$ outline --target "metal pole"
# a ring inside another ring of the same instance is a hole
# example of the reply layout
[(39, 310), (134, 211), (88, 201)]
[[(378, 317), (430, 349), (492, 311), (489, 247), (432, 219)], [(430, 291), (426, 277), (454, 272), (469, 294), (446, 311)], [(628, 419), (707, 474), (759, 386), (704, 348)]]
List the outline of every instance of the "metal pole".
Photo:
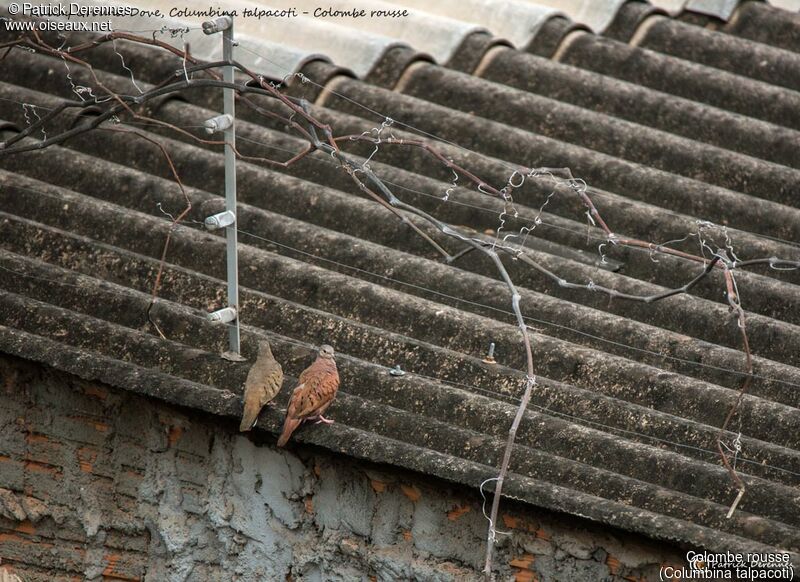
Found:
[[(242, 360), (240, 353), (240, 328), (238, 287), (237, 212), (235, 142), (235, 90), (231, 88), (223, 88), (223, 115), (205, 121), (206, 130), (210, 133), (222, 130), (224, 134), (225, 174), (225, 191), (226, 211), (206, 218), (205, 223), (208, 229), (226, 228), (227, 283), (228, 299), (228, 307), (209, 314), (209, 320), (229, 323), (229, 351), (223, 354), (224, 358), (232, 360)], [(213, 21), (203, 22), (204, 34), (214, 34), (221, 31), (223, 36), (223, 59), (227, 62), (233, 62), (234, 33), (232, 16), (224, 16)], [(234, 66), (223, 66), (223, 80), (231, 85), (234, 81)]]
[[(235, 320), (229, 325), (229, 352), (236, 355), (240, 355), (240, 328), (238, 282), (237, 222), (226, 227), (227, 263), (228, 305), (236, 310), (237, 315)], [(235, 148), (235, 114), (234, 89), (225, 87), (223, 96), (224, 102), (223, 113), (229, 115), (233, 121), (230, 126), (224, 132), (226, 210), (233, 213), (236, 218), (237, 208)], [(223, 60), (233, 62), (233, 18), (229, 26), (223, 32)], [(223, 78), (226, 83), (234, 83), (234, 66), (225, 66), (223, 70)]]

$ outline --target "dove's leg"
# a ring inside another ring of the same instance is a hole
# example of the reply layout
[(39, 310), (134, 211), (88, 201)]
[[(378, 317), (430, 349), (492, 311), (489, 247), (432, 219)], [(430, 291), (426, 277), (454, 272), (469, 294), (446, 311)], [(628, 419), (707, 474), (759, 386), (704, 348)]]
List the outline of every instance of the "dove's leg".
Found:
[(336, 421), (329, 419), (325, 418), (325, 417), (321, 414), (315, 417), (311, 417), (318, 419), (313, 423), (316, 424), (322, 423), (327, 424), (332, 424)]

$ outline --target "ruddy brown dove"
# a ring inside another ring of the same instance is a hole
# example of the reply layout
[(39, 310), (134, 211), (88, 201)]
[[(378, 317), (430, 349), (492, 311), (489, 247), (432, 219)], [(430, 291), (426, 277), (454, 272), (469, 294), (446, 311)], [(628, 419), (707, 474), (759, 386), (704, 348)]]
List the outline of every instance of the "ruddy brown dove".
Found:
[(273, 356), (269, 342), (265, 340), (259, 342), (259, 350), (257, 358), (247, 375), (244, 394), (244, 409), (239, 431), (249, 431), (254, 427), (262, 408), (276, 396), (280, 390), (283, 380), (283, 369)]
[(334, 357), (334, 349), (328, 345), (322, 345), (316, 360), (300, 374), (297, 387), (293, 391), (287, 408), (287, 412), (282, 433), (277, 443), (279, 447), (283, 447), (288, 441), (292, 434), (304, 420), (317, 419), (317, 422), (331, 423), (335, 421), (324, 418), (323, 414), (327, 409), (335, 397), (340, 381), (338, 372)]

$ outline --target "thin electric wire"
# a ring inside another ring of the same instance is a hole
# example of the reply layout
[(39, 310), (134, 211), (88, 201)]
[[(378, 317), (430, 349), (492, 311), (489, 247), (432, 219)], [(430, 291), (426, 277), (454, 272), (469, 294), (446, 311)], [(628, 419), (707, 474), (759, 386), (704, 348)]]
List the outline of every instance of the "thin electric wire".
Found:
[[(376, 273), (311, 253), (291, 246), (241, 229), (236, 229), (239, 233), (311, 258), (352, 271), (384, 280), (421, 291), (450, 300), (510, 316), (514, 316), (513, 312), (501, 308), (452, 295), (430, 288)], [(740, 376), (748, 376), (746, 372), (682, 358), (627, 344), (613, 340), (562, 324), (530, 316), (524, 315), (526, 321), (561, 329), (597, 341), (628, 350), (692, 366)], [(798, 383), (753, 373), (752, 377), (766, 382), (775, 383), (800, 388), (800, 383)], [(17, 188), (63, 201), (63, 197), (50, 193), (15, 184), (12, 188)], [(184, 223), (176, 228), (191, 228)], [(201, 227), (202, 223), (195, 221), (190, 221)], [(164, 220), (169, 220), (169, 216), (165, 216)]]
[[(539, 219), (539, 224), (551, 228), (563, 231), (598, 242), (607, 242), (608, 237), (593, 234), (588, 230), (584, 232), (558, 225)], [(437, 199), (441, 199), (440, 196), (424, 192), (387, 180), (383, 180), (384, 183), (415, 194)], [(294, 154), (294, 151), (269, 144), (243, 136), (237, 134), (237, 139), (279, 151), (283, 151)], [(453, 200), (447, 201), (457, 205), (496, 215), (497, 211), (489, 208)], [(800, 243), (757, 233), (748, 233), (752, 236), (766, 239), (796, 247), (800, 247)], [(145, 127), (155, 127), (159, 124), (143, 122), (125, 122), (124, 125), (137, 125)], [(636, 247), (625, 247), (629, 250), (636, 252), (652, 255), (652, 250)], [(176, 126), (180, 129), (201, 129), (205, 126), (195, 125)], [(312, 160), (337, 166), (334, 162), (311, 156)], [(32, 104), (0, 97), (4, 100), (17, 103), (24, 106), (31, 106)], [(526, 221), (534, 221), (534, 217), (518, 216), (519, 219)], [(594, 190), (592, 194), (603, 194)]]
[[(597, 242), (607, 242), (609, 237), (593, 234), (589, 231), (580, 231), (552, 223), (538, 217), (534, 218), (520, 214), (516, 218), (525, 221), (532, 222), (538, 219), (538, 225), (564, 231)], [(442, 200), (441, 196), (425, 192), (388, 180), (382, 180), (385, 184), (390, 185), (408, 192), (438, 200)], [(262, 142), (239, 134), (236, 139), (278, 151), (284, 152), (294, 155), (296, 151)], [(496, 216), (499, 211), (487, 207), (463, 202), (453, 199), (448, 199), (447, 203), (478, 210), (482, 212)], [(143, 127), (161, 127), (158, 123), (150, 122), (143, 122), (125, 121), (121, 125), (131, 125)], [(308, 158), (316, 162), (333, 166), (338, 168), (339, 164), (320, 157), (309, 156)], [(638, 247), (625, 247), (630, 251), (645, 254), (652, 255), (653, 251)], [(204, 125), (181, 125), (176, 127), (180, 129), (205, 129)], [(31, 105), (9, 99), (4, 99), (24, 105)], [(775, 239), (776, 241), (794, 244), (789, 241), (782, 241), (782, 239)], [(663, 247), (666, 243), (657, 245)], [(763, 236), (757, 234), (753, 236)]]
[[(381, 180), (386, 184), (416, 194), (439, 200), (445, 203), (449, 203), (481, 211), (496, 216), (499, 211), (483, 206), (462, 202), (453, 198), (443, 201), (442, 196), (421, 191), (386, 179)], [(582, 238), (587, 238), (599, 242), (607, 242), (609, 237), (593, 234), (589, 231), (580, 231), (563, 226), (554, 224), (543, 220), (540, 224), (552, 228), (572, 233)], [(275, 150), (296, 155), (296, 151), (273, 145), (237, 134), (237, 140), (248, 142)], [(756, 233), (746, 233), (755, 237), (764, 238), (800, 248), (800, 243)], [(339, 167), (337, 163), (321, 157), (308, 156), (307, 158), (316, 162)], [(653, 251), (637, 247), (625, 247), (629, 250), (650, 255)], [(534, 222), (535, 218), (521, 214), (515, 218), (524, 221)], [(653, 243), (659, 246), (665, 246), (666, 243)], [(195, 126), (179, 126), (184, 129)]]
[[(602, 423), (589, 419), (552, 409), (549, 405), (545, 407), (532, 402), (528, 405), (547, 415), (554, 415), (584, 425), (589, 425), (613, 432), (621, 433), (680, 448), (704, 453), (716, 457), (719, 453), (713, 450), (661, 438), (656, 436)], [(521, 398), (500, 393), (476, 386), (447, 380), (409, 370), (408, 374), (441, 384), (448, 385), (473, 393), (483, 394), (491, 398), (504, 400), (511, 404), (520, 402)], [(41, 281), (84, 290), (87, 286), (68, 283), (62, 280), (36, 276), (29, 273), (25, 273), (0, 265), (0, 270), (19, 276)], [(738, 461), (796, 476), (800, 476), (800, 472), (751, 459), (740, 457)], [(308, 349), (311, 344), (280, 335), (280, 341)], [(205, 316), (192, 313), (193, 308), (182, 306), (184, 315), (195, 318), (207, 324), (209, 320)], [(339, 353), (340, 358), (356, 362), (363, 362), (363, 359)], [(80, 273), (79, 276), (95, 278), (93, 276)], [(731, 436), (736, 433), (727, 431)], [(390, 370), (387, 366), (380, 366)]]
[[(313, 254), (244, 230), (236, 229), (241, 234), (246, 235), (283, 248), (302, 255), (347, 269), (429, 293), (451, 300), (511, 316), (515, 315), (512, 311), (454, 296), (432, 289), (376, 273)], [(764, 381), (778, 383), (794, 387), (800, 388), (800, 384), (757, 374), (749, 374), (745, 372), (681, 358), (633, 346), (598, 336), (564, 325), (524, 315), (525, 320), (562, 329), (599, 341), (624, 348), (686, 364), (741, 376), (750, 376)]]
[[(370, 275), (446, 297), (450, 299), (468, 303), (510, 315), (514, 313), (497, 308), (442, 293), (435, 290), (412, 284), (331, 260), (237, 228), (241, 233), (307, 256)], [(678, 447), (694, 450), (717, 456), (717, 452), (692, 445), (688, 445), (610, 425), (558, 411), (531, 402), (531, 406), (547, 414), (551, 414), (610, 430), (633, 435)], [(483, 393), (497, 399), (504, 399), (511, 402), (521, 402), (520, 398), (481, 388), (476, 386), (442, 379), (411, 371), (411, 374), (444, 384), (450, 385), (473, 392)], [(609, 341), (622, 347), (644, 351), (660, 357), (672, 357), (612, 341), (551, 322), (525, 317), (532, 320), (581, 333), (602, 341)], [(76, 288), (86, 288), (81, 286), (19, 272), (0, 265), (0, 269), (22, 276)], [(770, 465), (742, 457), (741, 461), (778, 470), (795, 475), (800, 475), (792, 470)], [(15, 187), (50, 197), (62, 199), (53, 194), (36, 190), (22, 186)], [(768, 378), (754, 374), (754, 376), (765, 380), (781, 382), (800, 387), (798, 384)], [(741, 374), (741, 372), (707, 365), (706, 366), (723, 371)], [(186, 313), (190, 315), (205, 320), (202, 316)], [(685, 363), (701, 364), (686, 360)], [(307, 344), (297, 343), (306, 347)]]
[[(308, 82), (330, 94), (345, 100), (370, 113), (385, 120), (390, 118), (395, 123), (416, 132), (461, 150), (484, 157), (486, 156), (478, 152), (412, 125), (384, 114), (365, 105), (330, 88), (327, 88), (311, 79), (307, 76), (303, 74), (301, 82)], [(272, 64), (287, 73), (287, 76), (296, 76), (298, 73), (289, 69), (258, 52), (236, 43), (235, 47), (246, 51)], [(518, 171), (517, 167), (503, 160), (498, 160), (498, 163), (513, 171)]]
[[(384, 119), (391, 119), (394, 124), (400, 125), (426, 136), (451, 146), (484, 158), (489, 157), (485, 154), (471, 149), (467, 147), (434, 134), (385, 114), (357, 101), (330, 88), (322, 85), (309, 78), (306, 74), (302, 74), (302, 82), (308, 82), (330, 94), (345, 100), (370, 113)], [(289, 77), (300, 73), (293, 72), (258, 52), (237, 44), (235, 46), (263, 59), (286, 72)], [(778, 242), (800, 247), (800, 243), (768, 235), (763, 235), (755, 233), (750, 234)], [(511, 164), (502, 159), (492, 158), (496, 162), (515, 172), (519, 171), (519, 167)], [(596, 190), (592, 190), (592, 196), (620, 198), (616, 195)]]
[(17, 104), (24, 106), (33, 107), (46, 110), (52, 111), (53, 108), (40, 105), (28, 102), (25, 102), (13, 99), (0, 96), (0, 100)]
[[(575, 421), (581, 424), (588, 424), (612, 431), (619, 432), (644, 438), (657, 442), (673, 446), (705, 453), (717, 457), (719, 456), (719, 451), (707, 449), (693, 445), (689, 445), (643, 433), (603, 423), (552, 409), (548, 406), (543, 406), (529, 401), (529, 406), (537, 409), (547, 415), (554, 415)], [(454, 386), (470, 392), (474, 391), (483, 393), (495, 399), (505, 399), (511, 403), (521, 403), (521, 398), (503, 394), (471, 385), (445, 380), (416, 372), (410, 371), (406, 373), (433, 381)], [(739, 458), (740, 461), (785, 472), (800, 477), (800, 473), (792, 470), (767, 464), (754, 460)], [(730, 436), (734, 436), (738, 433), (730, 431), (726, 431)]]
[[(325, 87), (307, 76), (302, 74), (302, 82), (308, 82), (321, 89), (325, 90), (331, 94), (343, 99), (385, 120), (391, 118), (393, 123), (403, 126), (441, 142), (485, 158), (486, 155), (451, 141), (412, 125), (390, 117), (334, 90)], [(288, 69), (258, 52), (236, 43), (236, 47), (246, 51), (271, 63), (287, 73), (284, 79), (300, 74)], [(800, 247), (800, 242), (758, 233), (748, 233), (753, 236), (796, 247)], [(592, 190), (592, 196), (620, 198), (618, 196), (600, 191)], [(502, 160), (495, 160), (516, 173), (518, 168)], [(547, 225), (554, 228), (575, 233), (577, 232), (562, 226)], [(145, 32), (170, 31), (166, 26), (159, 29), (150, 29)], [(608, 237), (599, 237), (593, 234), (592, 238), (605, 241)], [(201, 26), (187, 29), (179, 29), (189, 31), (200, 30)], [(392, 185), (411, 191), (414, 190), (396, 184)], [(125, 31), (123, 28), (118, 31)], [(4, 100), (11, 101), (9, 98)], [(387, 181), (387, 184), (393, 184)], [(645, 249), (637, 249), (647, 251)]]

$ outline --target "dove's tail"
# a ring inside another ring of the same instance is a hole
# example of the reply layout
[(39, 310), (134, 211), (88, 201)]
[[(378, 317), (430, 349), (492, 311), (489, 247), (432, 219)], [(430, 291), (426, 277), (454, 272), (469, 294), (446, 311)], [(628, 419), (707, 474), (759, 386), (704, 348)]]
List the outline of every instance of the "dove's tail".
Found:
[(257, 403), (251, 402), (245, 399), (243, 414), (240, 426), (240, 432), (250, 431), (256, 424), (260, 410)]
[(298, 419), (291, 419), (293, 418), (286, 417), (282, 433), (277, 443), (277, 447), (282, 447), (286, 444), (293, 433), (298, 427), (301, 424), (302, 420)]

